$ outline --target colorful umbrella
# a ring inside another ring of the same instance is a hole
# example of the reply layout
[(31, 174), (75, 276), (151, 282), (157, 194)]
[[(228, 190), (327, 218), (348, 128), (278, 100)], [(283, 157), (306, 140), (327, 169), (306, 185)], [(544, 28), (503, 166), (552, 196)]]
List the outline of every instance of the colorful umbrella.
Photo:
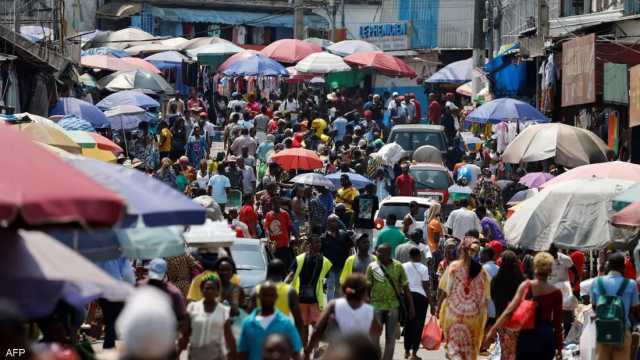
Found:
[(159, 69), (163, 70), (171, 68), (175, 68), (181, 66), (182, 62), (190, 61), (188, 57), (176, 51), (163, 51), (147, 57), (144, 59), (151, 63)]
[(550, 180), (542, 186), (546, 188), (570, 180), (596, 178), (625, 180), (630, 181), (640, 182), (640, 165), (621, 161), (613, 161), (579, 166), (567, 171), (564, 173)]
[(255, 54), (256, 55), (237, 61), (229, 66), (223, 73), (225, 76), (285, 76), (289, 74), (283, 65), (261, 54)]
[(359, 52), (345, 57), (344, 61), (350, 64), (359, 66), (360, 68), (371, 69), (390, 76), (415, 78), (417, 75), (414, 69), (412, 68), (402, 60), (394, 56), (385, 53), (381, 51), (372, 51), (370, 52)]
[(136, 69), (136, 67), (129, 63), (123, 60), (127, 58), (118, 58), (106, 55), (91, 55), (87, 56), (81, 57), (81, 66), (89, 68), (107, 70), (111, 71), (132, 70)]
[(130, 57), (124, 50), (120, 49), (113, 48), (107, 47), (96, 47), (98, 48), (93, 48), (86, 50), (81, 50), (81, 57), (93, 55), (107, 55), (112, 57), (121, 58)]
[(612, 224), (619, 226), (640, 227), (640, 202), (635, 202), (622, 210), (613, 215), (612, 220)]
[(113, 129), (123, 129), (128, 130), (137, 128), (141, 122), (150, 122), (153, 118), (145, 109), (131, 105), (123, 105), (114, 107), (106, 111), (105, 114), (109, 120)]
[(147, 93), (158, 94), (172, 94), (176, 92), (171, 85), (161, 76), (157, 74), (143, 70), (136, 70), (132, 71), (119, 71), (104, 78), (99, 81), (99, 84), (103, 84), (106, 89), (114, 91), (139, 89), (140, 90)]
[(97, 144), (94, 138), (90, 134), (89, 132), (76, 130), (70, 130), (65, 133), (76, 143), (81, 147), (85, 149), (90, 148), (95, 148)]
[(295, 65), (295, 70), (305, 73), (324, 74), (351, 70), (351, 66), (347, 65), (341, 57), (327, 52), (316, 52), (306, 57)]
[(361, 175), (356, 173), (346, 172), (336, 172), (326, 176), (327, 179), (331, 181), (335, 188), (341, 188), (341, 179), (342, 175), (347, 175), (351, 181), (352, 185), (358, 189), (362, 189), (367, 185), (372, 183), (371, 180)]
[(473, 58), (467, 59), (451, 63), (439, 70), (428, 78), (425, 82), (428, 83), (444, 83), (461, 84), (472, 80), (473, 76)]
[(328, 179), (323, 175), (318, 173), (304, 173), (306, 174), (301, 174), (294, 177), (291, 181), (292, 183), (305, 185), (323, 187), (332, 190), (335, 188), (333, 182)]
[(168, 186), (162, 182), (139, 171), (121, 166), (79, 157), (64, 158), (66, 162), (97, 182), (115, 192), (124, 198), (127, 206), (126, 215), (122, 222), (122, 227), (129, 227), (135, 224), (140, 216), (146, 226), (158, 226), (181, 225), (202, 224), (205, 219), (205, 210), (181, 193)]
[(57, 124), (67, 131), (72, 130), (76, 130), (87, 131), (91, 132), (95, 130), (91, 124), (87, 121), (80, 118), (74, 115), (67, 115), (57, 122)]
[(612, 206), (614, 210), (621, 210), (627, 206), (631, 204), (636, 202), (640, 202), (640, 183), (636, 183), (627, 189), (623, 192), (622, 192), (612, 199)]
[(117, 161), (117, 157), (111, 152), (107, 150), (104, 150), (94, 147), (92, 148), (82, 148), (82, 155), (88, 158), (101, 161), (115, 164)]
[(300, 148), (291, 148), (278, 152), (270, 158), (277, 163), (281, 167), (285, 170), (310, 170), (322, 168), (323, 164), (322, 161), (314, 151)]
[(327, 47), (327, 51), (340, 56), (347, 56), (352, 55), (357, 53), (368, 52), (381, 52), (382, 50), (374, 44), (361, 40), (344, 40), (333, 44)]
[(520, 177), (519, 183), (526, 186), (531, 189), (540, 187), (555, 176), (548, 173), (542, 172), (533, 172), (527, 174), (521, 178)]
[(22, 316), (33, 318), (49, 315), (61, 300), (79, 308), (100, 297), (113, 301), (124, 301), (133, 289), (130, 284), (116, 280), (91, 262), (43, 232), (21, 230), (14, 232), (4, 230), (3, 239), (0, 243), (0, 280), (4, 286), (0, 296), (10, 300), (19, 307)]
[(80, 222), (87, 225), (110, 226), (120, 219), (124, 212), (123, 202), (119, 196), (101, 186), (78, 171), (64, 163), (59, 157), (32, 142), (22, 134), (8, 126), (0, 125), (0, 152), (3, 156), (3, 167), (9, 171), (4, 171), (0, 177), (0, 216), (0, 221), (12, 222), (18, 219), (21, 224), (36, 225)]
[(102, 111), (91, 103), (76, 98), (68, 97), (61, 97), (53, 108), (49, 112), (49, 116), (56, 115), (66, 115), (71, 114), (87, 121), (96, 129), (108, 128), (110, 126), (106, 117)]
[(76, 143), (65, 131), (61, 131), (53, 127), (44, 124), (36, 123), (19, 123), (14, 126), (30, 139), (59, 148), (68, 152), (79, 154), (81, 151), (81, 146)]
[(155, 108), (159, 108), (160, 106), (159, 102), (140, 91), (134, 90), (126, 90), (122, 91), (119, 91), (109, 95), (96, 104), (97, 107), (103, 110), (107, 110), (122, 105), (134, 105), (146, 109)]
[(323, 50), (318, 46), (310, 43), (295, 39), (282, 39), (272, 43), (261, 50), (261, 53), (266, 56), (277, 61), (291, 64), (296, 63), (313, 53), (321, 52)]
[(113, 153), (122, 153), (124, 150), (118, 145), (109, 139), (105, 137), (100, 134), (92, 132), (88, 135), (92, 136), (96, 143), (96, 148), (104, 150), (109, 151)]
[(149, 62), (143, 59), (132, 57), (127, 57), (129, 58), (124, 58), (121, 60), (131, 65), (134, 69), (138, 69), (147, 71), (158, 74), (162, 72), (159, 69)]
[(246, 49), (241, 52), (232, 55), (227, 59), (219, 66), (217, 70), (218, 72), (222, 72), (228, 68), (229, 66), (237, 61), (251, 57), (256, 54), (258, 54), (261, 52), (254, 50), (246, 50)]
[(495, 124), (506, 121), (535, 121), (541, 123), (546, 123), (551, 120), (545, 116), (534, 107), (522, 101), (508, 98), (500, 98), (483, 104), (471, 112), (464, 120), (468, 122), (475, 122), (483, 124), (488, 122)]

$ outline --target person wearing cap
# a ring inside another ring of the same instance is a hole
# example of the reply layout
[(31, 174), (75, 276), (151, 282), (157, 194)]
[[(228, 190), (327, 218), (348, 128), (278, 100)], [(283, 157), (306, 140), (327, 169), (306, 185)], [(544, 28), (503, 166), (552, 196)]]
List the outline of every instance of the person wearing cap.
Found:
[(399, 96), (394, 97), (394, 101), (389, 105), (390, 120), (393, 125), (398, 124), (406, 124), (408, 117), (409, 113), (407, 107), (403, 105), (404, 100), (404, 96)]
[(439, 102), (435, 93), (430, 93), (429, 95), (428, 116), (430, 124), (436, 125), (440, 125), (441, 116), (442, 112), (441, 106)]
[(399, 93), (394, 91), (389, 99), (389, 101), (386, 107), (386, 110), (389, 111), (397, 107), (399, 102), (396, 100), (400, 97)]

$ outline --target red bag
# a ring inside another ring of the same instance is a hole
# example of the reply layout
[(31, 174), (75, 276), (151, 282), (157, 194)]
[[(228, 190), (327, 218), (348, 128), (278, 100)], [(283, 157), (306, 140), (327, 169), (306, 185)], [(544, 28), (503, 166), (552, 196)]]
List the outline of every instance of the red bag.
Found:
[(436, 316), (430, 316), (425, 325), (422, 332), (421, 338), (421, 342), (424, 348), (428, 350), (438, 350), (442, 342), (443, 337), (443, 333), (441, 329), (438, 324)]
[(527, 299), (527, 295), (531, 292), (531, 283), (528, 282), (523, 299), (512, 314), (510, 319), (503, 326), (516, 331), (533, 329), (535, 327), (536, 311), (536, 307), (537, 305), (535, 301), (531, 299)]

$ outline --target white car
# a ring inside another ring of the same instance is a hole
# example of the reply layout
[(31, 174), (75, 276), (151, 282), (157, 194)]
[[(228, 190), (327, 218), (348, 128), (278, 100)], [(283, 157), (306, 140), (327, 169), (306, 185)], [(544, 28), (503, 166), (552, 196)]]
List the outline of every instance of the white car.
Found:
[[(419, 209), (417, 215), (414, 217), (419, 228), (423, 230), (426, 213), (434, 201), (432, 199), (423, 197), (393, 196), (395, 197), (390, 197), (380, 202), (379, 209), (376, 213), (374, 223), (374, 230), (373, 234), (374, 240), (374, 244), (377, 237), (377, 233), (384, 227), (386, 217), (390, 214), (396, 215), (397, 220), (395, 225), (400, 228), (402, 227), (404, 217), (409, 213), (410, 205), (414, 200), (418, 205)], [(425, 238), (427, 234), (424, 234)]]

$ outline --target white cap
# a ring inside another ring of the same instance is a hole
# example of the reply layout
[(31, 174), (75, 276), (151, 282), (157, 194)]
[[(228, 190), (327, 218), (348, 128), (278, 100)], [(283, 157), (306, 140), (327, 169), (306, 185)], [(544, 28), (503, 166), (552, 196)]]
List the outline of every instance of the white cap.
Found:
[(400, 95), (399, 94), (398, 92), (393, 92), (392, 95), (392, 97), (396, 97)]

